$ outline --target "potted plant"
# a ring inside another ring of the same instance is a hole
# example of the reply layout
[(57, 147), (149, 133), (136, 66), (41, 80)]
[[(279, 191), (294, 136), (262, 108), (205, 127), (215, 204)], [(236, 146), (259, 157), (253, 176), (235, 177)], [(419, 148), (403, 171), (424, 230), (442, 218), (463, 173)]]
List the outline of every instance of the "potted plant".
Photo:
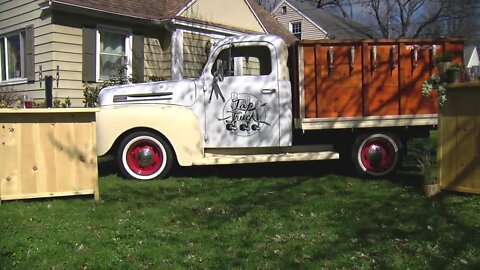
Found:
[(437, 173), (437, 167), (436, 163), (432, 158), (432, 151), (424, 151), (418, 155), (417, 160), (423, 176), (423, 185), (425, 193), (427, 197), (432, 197), (440, 192), (440, 186), (438, 182)]
[(441, 78), (440, 76), (432, 75), (429, 79), (424, 82), (421, 89), (422, 91), (422, 95), (427, 97), (431, 97), (432, 92), (436, 92), (437, 93), (438, 101), (439, 106), (443, 106), (446, 100), (446, 81)]
[(462, 78), (463, 65), (459, 64), (453, 64), (449, 66), (448, 66), (445, 71), (447, 83), (457, 83), (461, 82)]
[(444, 74), (446, 70), (452, 63), (453, 59), (453, 55), (449, 53), (445, 53), (441, 54), (436, 57), (435, 58), (435, 62), (437, 66), (438, 70), (440, 74)]

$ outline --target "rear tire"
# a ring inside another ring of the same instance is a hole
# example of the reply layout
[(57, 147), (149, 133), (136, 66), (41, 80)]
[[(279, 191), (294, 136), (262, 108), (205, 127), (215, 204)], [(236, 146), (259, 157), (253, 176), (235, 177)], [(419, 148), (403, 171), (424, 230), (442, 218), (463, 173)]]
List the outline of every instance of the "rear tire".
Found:
[(364, 176), (383, 177), (388, 175), (395, 171), (400, 163), (403, 154), (403, 147), (401, 142), (396, 135), (385, 133), (378, 133), (374, 134), (366, 134), (357, 137), (353, 145), (352, 152), (352, 157), (353, 165), (357, 173)]
[(139, 180), (151, 180), (157, 178), (165, 178), (168, 174), (172, 167), (174, 158), (172, 149), (167, 141), (155, 134), (141, 131), (143, 132), (136, 132), (129, 135), (122, 140), (117, 151), (117, 157), (119, 168), (123, 176)]

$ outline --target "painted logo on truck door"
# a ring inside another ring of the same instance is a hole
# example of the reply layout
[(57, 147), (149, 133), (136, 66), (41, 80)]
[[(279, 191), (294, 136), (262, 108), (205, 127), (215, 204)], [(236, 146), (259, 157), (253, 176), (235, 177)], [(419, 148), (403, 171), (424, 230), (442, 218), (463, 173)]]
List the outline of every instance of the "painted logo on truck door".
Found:
[(231, 98), (227, 100), (223, 109), (223, 115), (217, 119), (224, 122), (226, 130), (240, 136), (250, 136), (261, 132), (266, 126), (270, 126), (270, 123), (266, 122), (267, 110), (267, 104), (262, 102), (260, 99), (253, 95), (241, 93), (232, 93)]

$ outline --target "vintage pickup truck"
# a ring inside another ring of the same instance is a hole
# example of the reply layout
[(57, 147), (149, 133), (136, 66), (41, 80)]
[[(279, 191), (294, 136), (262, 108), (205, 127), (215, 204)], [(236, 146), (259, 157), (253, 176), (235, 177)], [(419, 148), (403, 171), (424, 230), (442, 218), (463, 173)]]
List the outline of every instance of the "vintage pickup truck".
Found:
[(462, 62), (463, 41), (459, 40), (410, 39), (400, 40), (329, 40), (301, 41), (289, 47), (278, 37), (270, 35), (245, 35), (226, 38), (212, 45), (209, 57), (199, 78), (174, 81), (155, 82), (107, 87), (101, 91), (99, 97), (100, 110), (97, 114), (97, 155), (115, 154), (120, 170), (125, 177), (143, 180), (166, 177), (173, 165), (187, 166), (338, 159), (346, 159), (359, 173), (370, 176), (386, 176), (397, 168), (405, 152), (406, 142), (412, 138), (426, 136), (437, 124), (437, 103), (435, 97), (424, 97), (421, 93), (421, 85), (436, 69), (434, 60), (436, 55), (447, 51), (455, 56), (456, 61)]

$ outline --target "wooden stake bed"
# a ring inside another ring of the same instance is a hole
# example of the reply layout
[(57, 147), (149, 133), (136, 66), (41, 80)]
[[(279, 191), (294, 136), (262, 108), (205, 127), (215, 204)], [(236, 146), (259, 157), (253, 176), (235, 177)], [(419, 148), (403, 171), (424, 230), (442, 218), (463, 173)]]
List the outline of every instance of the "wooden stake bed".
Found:
[(88, 194), (93, 194), (95, 199), (99, 199), (97, 159), (96, 152), (96, 139), (95, 116), (96, 109), (1, 109), (0, 114), (0, 200), (6, 200)]
[(421, 89), (423, 83), (433, 74), (438, 74), (434, 57), (447, 52), (452, 54), (455, 63), (463, 63), (463, 39), (401, 39), (399, 40), (303, 40), (293, 49), (293, 53), (299, 54), (291, 60), (298, 71), (293, 73), (292, 82), (294, 93), (298, 90), (299, 94), (295, 95), (294, 114), (297, 119), (307, 119), (307, 127), (310, 119), (317, 119), (309, 122), (320, 123), (327, 119), (339, 119), (356, 122), (365, 117), (401, 116), (414, 119), (413, 115), (437, 115), (437, 103), (436, 96), (428, 97), (422, 96)]

